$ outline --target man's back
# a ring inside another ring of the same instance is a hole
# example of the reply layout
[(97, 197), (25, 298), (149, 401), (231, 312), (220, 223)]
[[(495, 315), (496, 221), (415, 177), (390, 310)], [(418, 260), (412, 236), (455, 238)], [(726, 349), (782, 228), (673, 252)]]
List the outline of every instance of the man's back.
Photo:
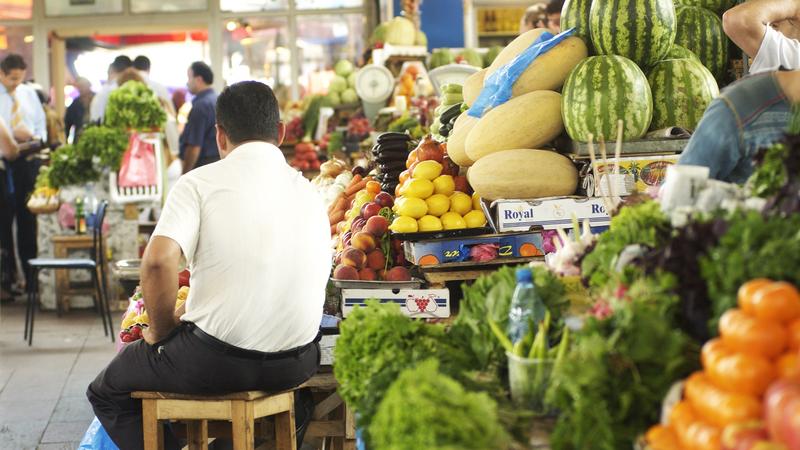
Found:
[(177, 241), (189, 261), (192, 288), (187, 303), (187, 312), (181, 319), (195, 323), (200, 329), (234, 346), (265, 352), (281, 351), (306, 344), (314, 338), (320, 322), (331, 261), (328, 223), (323, 204), (308, 181), (287, 165), (282, 154), (275, 146), (262, 142), (252, 142), (239, 147), (224, 160), (198, 169), (182, 177), (173, 189), (154, 235), (164, 235)]

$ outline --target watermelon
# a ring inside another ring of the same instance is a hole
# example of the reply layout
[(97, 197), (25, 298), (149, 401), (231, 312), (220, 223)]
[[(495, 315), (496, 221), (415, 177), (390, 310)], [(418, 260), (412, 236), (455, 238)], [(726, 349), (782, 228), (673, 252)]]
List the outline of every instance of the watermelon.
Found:
[(583, 61), (570, 73), (562, 90), (562, 117), (569, 135), (574, 141), (587, 142), (591, 133), (596, 141), (601, 133), (607, 141), (616, 139), (618, 119), (624, 121), (624, 140), (638, 139), (648, 131), (653, 113), (653, 105), (650, 87), (646, 77), (642, 71), (632, 60), (619, 56), (611, 55), (591, 57)]
[(673, 59), (660, 62), (647, 74), (653, 98), (653, 120), (650, 129), (660, 129), (672, 126), (677, 126), (690, 130), (694, 130), (702, 117), (707, 106), (719, 93), (719, 88), (712, 74), (698, 60), (690, 59)]
[(721, 20), (712, 12), (703, 8), (692, 6), (681, 6), (676, 9), (676, 14), (678, 25), (675, 43), (685, 47), (697, 55), (700, 60), (718, 80), (725, 76), (727, 61), (728, 40), (724, 33)]
[(696, 54), (695, 54), (690, 50), (680, 45), (674, 44), (664, 59), (666, 60), (673, 59), (691, 59), (695, 60), (699, 62), (700, 61)]
[(567, 30), (571, 28), (576, 28), (576, 36), (582, 37), (587, 43), (591, 43), (591, 37), (589, 23), (589, 17), (592, 0), (566, 0), (562, 8), (560, 24), (562, 30)]
[(722, 13), (736, 5), (736, 0), (675, 0), (675, 6), (692, 6), (701, 7), (714, 12)]
[(599, 55), (616, 55), (623, 56), (632, 60), (641, 67), (649, 67), (663, 59), (673, 44), (676, 33), (676, 20), (673, 0), (593, 0), (590, 12), (590, 28), (593, 46)]

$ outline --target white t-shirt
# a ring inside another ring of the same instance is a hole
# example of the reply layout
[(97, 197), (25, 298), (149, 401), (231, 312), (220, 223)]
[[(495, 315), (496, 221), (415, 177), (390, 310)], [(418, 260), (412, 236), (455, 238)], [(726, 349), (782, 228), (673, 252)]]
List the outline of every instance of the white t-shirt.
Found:
[(749, 73), (754, 74), (766, 72), (777, 71), (782, 67), (788, 70), (795, 70), (800, 69), (800, 42), (794, 39), (789, 38), (774, 29), (769, 25), (767, 25), (765, 34), (758, 52), (753, 60)]
[(93, 122), (100, 120), (104, 120), (105, 109), (111, 93), (114, 90), (118, 87), (116, 81), (112, 81), (105, 84), (95, 96), (94, 96), (90, 105), (90, 120)]
[(289, 166), (278, 148), (265, 142), (253, 142), (239, 146), (223, 160), (196, 169), (181, 177), (171, 191), (153, 235), (168, 237), (179, 244), (187, 260), (191, 274), (191, 288), (182, 320), (192, 322), (208, 334), (237, 347), (265, 352), (275, 352), (294, 348), (311, 342), (318, 333), (332, 259), (328, 218), (322, 201), (308, 180)]

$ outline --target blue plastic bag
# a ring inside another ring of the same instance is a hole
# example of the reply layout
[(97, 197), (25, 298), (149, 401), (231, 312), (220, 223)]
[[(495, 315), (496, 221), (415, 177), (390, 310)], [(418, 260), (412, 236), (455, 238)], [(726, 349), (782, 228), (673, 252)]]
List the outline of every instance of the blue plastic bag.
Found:
[(110, 438), (97, 418), (95, 417), (85, 434), (79, 446), (78, 450), (119, 450), (119, 449)]
[(518, 55), (510, 62), (496, 71), (488, 77), (478, 98), (468, 111), (469, 116), (480, 118), (490, 109), (503, 104), (511, 98), (513, 85), (538, 56), (548, 51), (576, 32), (572, 28), (555, 36), (549, 32), (544, 32), (524, 51)]

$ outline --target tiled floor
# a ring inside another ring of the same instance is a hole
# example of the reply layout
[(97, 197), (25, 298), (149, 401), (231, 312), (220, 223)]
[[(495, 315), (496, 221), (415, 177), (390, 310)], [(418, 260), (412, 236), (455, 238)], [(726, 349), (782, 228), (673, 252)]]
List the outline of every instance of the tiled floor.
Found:
[(75, 450), (94, 416), (85, 395), (86, 387), (115, 355), (114, 345), (103, 333), (101, 319), (93, 311), (79, 310), (71, 311), (58, 318), (54, 312), (38, 312), (36, 318), (33, 345), (29, 348), (23, 338), (25, 308), (23, 302), (0, 306), (0, 450)]

